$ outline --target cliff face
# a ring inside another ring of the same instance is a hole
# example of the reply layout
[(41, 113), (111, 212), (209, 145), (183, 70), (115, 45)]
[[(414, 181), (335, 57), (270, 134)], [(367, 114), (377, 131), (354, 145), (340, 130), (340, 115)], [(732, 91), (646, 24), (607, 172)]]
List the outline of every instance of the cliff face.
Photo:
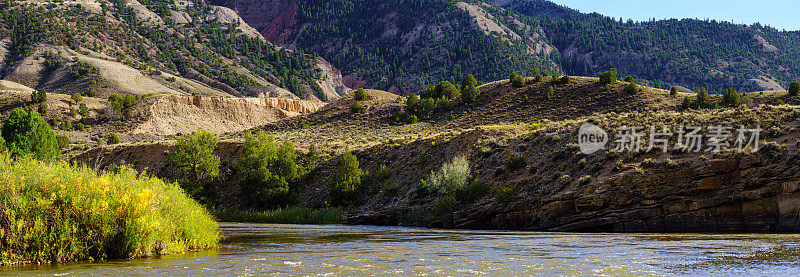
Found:
[(133, 130), (132, 134), (143, 133), (150, 133), (164, 135), (172, 135), (180, 133), (189, 133), (202, 129), (216, 134), (241, 131), (266, 124), (277, 120), (301, 114), (314, 112), (326, 104), (319, 102), (279, 98), (232, 98), (170, 95), (149, 99), (144, 105), (144, 114), (147, 119)]

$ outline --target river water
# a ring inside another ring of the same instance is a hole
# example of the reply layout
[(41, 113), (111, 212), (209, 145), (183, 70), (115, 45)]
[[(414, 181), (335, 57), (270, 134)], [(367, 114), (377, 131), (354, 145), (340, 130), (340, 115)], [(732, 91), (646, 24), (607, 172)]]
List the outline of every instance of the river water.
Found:
[(206, 276), (321, 275), (325, 276), (398, 275), (491, 275), (599, 275), (616, 276), (733, 275), (800, 276), (800, 235), (775, 234), (598, 234), (445, 230), (393, 227), (326, 225), (289, 225), (220, 223), (224, 238), (219, 250), (151, 259), (74, 263), (50, 266), (31, 266), (0, 269), (0, 275), (51, 276), (121, 275)]

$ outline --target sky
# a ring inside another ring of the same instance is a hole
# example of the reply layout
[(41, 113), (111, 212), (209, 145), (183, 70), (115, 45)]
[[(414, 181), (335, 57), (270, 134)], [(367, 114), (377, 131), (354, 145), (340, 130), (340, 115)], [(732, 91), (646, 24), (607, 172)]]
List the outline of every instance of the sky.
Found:
[(795, 31), (800, 29), (800, 0), (762, 0), (758, 1), (748, 0), (644, 0), (637, 1), (631, 0), (551, 0), (552, 2), (578, 10), (584, 13), (596, 12), (614, 18), (632, 19), (636, 21), (646, 21), (652, 18), (660, 19), (675, 18), (684, 18), (713, 19), (741, 24), (751, 24), (757, 22), (774, 27), (779, 30)]

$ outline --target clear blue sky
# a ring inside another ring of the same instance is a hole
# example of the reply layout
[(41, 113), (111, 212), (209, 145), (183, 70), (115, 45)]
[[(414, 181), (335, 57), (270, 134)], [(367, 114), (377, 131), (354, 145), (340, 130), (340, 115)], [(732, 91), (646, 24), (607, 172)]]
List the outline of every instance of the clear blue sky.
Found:
[(611, 17), (644, 21), (654, 18), (658, 19), (675, 18), (684, 18), (713, 19), (741, 24), (751, 24), (757, 22), (782, 30), (800, 30), (800, 0), (674, 0), (550, 0), (555, 3), (573, 8), (585, 13), (596, 12)]

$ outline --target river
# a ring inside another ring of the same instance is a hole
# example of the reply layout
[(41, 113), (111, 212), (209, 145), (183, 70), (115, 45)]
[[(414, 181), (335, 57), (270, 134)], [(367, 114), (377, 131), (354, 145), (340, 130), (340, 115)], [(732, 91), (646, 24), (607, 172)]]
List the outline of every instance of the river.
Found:
[(121, 275), (206, 276), (320, 275), (329, 276), (377, 275), (599, 275), (618, 276), (737, 275), (800, 276), (800, 235), (791, 234), (608, 234), (451, 230), (392, 227), (325, 225), (291, 225), (220, 223), (224, 237), (219, 250), (149, 259), (70, 263), (58, 265), (13, 267), (0, 268), (0, 275), (51, 276)]

